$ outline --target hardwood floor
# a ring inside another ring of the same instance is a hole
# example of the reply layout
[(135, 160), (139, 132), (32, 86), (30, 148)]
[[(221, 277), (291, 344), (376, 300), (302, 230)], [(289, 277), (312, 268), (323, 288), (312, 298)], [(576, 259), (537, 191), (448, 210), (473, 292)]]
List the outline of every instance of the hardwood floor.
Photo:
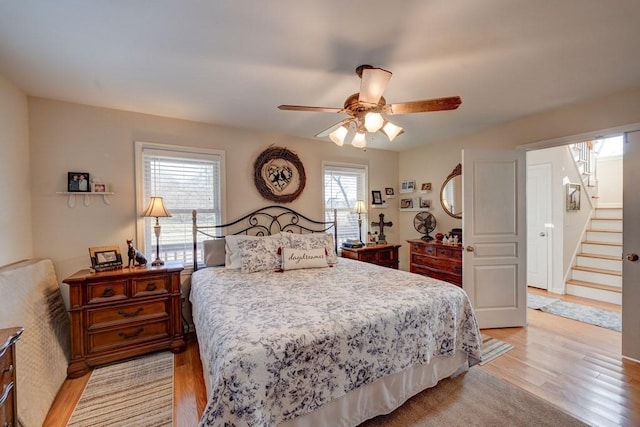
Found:
[[(524, 328), (484, 329), (482, 333), (515, 345), (514, 349), (480, 368), (532, 393), (591, 425), (604, 426), (640, 426), (640, 364), (621, 358), (621, 333), (529, 309), (528, 314), (528, 326)], [(174, 404), (176, 427), (195, 427), (206, 404), (205, 390), (197, 342), (190, 338), (185, 352), (175, 355)], [(80, 378), (65, 381), (55, 401), (44, 425), (64, 427), (89, 378), (88, 374)], [(564, 300), (593, 305), (604, 309), (620, 310), (619, 306), (563, 295)], [(533, 289), (531, 291), (544, 296), (546, 292)]]

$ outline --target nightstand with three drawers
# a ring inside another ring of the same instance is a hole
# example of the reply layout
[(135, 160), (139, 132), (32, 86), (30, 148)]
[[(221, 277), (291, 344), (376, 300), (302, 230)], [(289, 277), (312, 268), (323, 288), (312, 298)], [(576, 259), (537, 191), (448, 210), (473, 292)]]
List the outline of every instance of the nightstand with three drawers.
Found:
[(185, 341), (182, 328), (181, 309), (180, 274), (183, 269), (182, 263), (168, 262), (163, 266), (142, 266), (95, 273), (86, 270), (82, 270), (62, 281), (69, 285), (69, 290), (71, 329), (71, 361), (67, 371), (68, 377), (73, 378), (83, 375), (92, 367), (140, 355), (154, 351), (168, 349), (175, 353), (185, 350)]

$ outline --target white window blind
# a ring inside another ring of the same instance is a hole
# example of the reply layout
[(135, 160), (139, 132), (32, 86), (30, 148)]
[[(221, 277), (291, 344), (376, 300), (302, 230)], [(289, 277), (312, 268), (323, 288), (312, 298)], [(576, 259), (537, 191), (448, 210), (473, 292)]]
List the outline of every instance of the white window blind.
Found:
[[(367, 205), (367, 193), (366, 184), (368, 180), (366, 166), (330, 164), (326, 163), (323, 167), (324, 171), (324, 196), (325, 216), (326, 220), (333, 220), (333, 210), (337, 208), (338, 230), (338, 246), (347, 239), (359, 239), (358, 214), (351, 212), (357, 200), (364, 200)], [(367, 219), (366, 214), (362, 214), (362, 235), (365, 242), (367, 233)]]
[[(151, 196), (162, 196), (165, 204), (172, 217), (160, 219), (161, 230), (160, 239), (160, 258), (165, 261), (178, 260), (189, 266), (193, 261), (192, 234), (192, 209), (198, 210), (198, 225), (212, 225), (221, 224), (222, 183), (224, 156), (220, 154), (204, 153), (200, 150), (191, 151), (187, 148), (173, 147), (166, 149), (141, 145), (142, 193), (143, 209)], [(156, 240), (153, 228), (155, 223), (155, 218), (144, 218), (144, 232), (145, 252), (149, 261), (155, 259), (156, 249)], [(199, 247), (198, 253), (201, 262), (203, 250)]]

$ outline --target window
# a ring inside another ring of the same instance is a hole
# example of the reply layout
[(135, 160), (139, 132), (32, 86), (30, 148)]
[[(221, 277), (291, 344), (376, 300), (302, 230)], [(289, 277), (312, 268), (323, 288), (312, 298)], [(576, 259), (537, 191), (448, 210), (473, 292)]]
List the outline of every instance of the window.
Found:
[[(338, 245), (349, 239), (359, 239), (358, 214), (352, 212), (356, 200), (364, 200), (366, 204), (368, 174), (366, 166), (333, 164), (325, 163), (323, 167), (324, 181), (324, 207), (326, 220), (333, 220), (333, 210), (337, 208), (338, 230)], [(362, 229), (363, 238), (366, 242), (367, 228), (366, 214), (363, 214)]]
[[(160, 196), (164, 198), (165, 205), (172, 216), (167, 218), (160, 218), (161, 233), (160, 238), (160, 258), (165, 261), (177, 260), (189, 265), (193, 263), (192, 234), (192, 209), (198, 210), (198, 224), (203, 225), (215, 225), (223, 223), (222, 208), (224, 185), (224, 151), (200, 149), (136, 142), (136, 171), (138, 186), (138, 216), (145, 208), (150, 196)], [(155, 259), (156, 249), (156, 240), (154, 230), (155, 218), (140, 218), (138, 230), (139, 246), (144, 247), (147, 258), (150, 262)], [(199, 261), (202, 261), (203, 249), (198, 247)]]

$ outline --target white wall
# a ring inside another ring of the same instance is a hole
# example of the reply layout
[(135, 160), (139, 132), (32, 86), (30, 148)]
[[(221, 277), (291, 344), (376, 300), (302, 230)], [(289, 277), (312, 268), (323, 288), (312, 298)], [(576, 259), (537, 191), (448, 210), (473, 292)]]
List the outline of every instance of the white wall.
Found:
[(598, 198), (598, 206), (603, 207), (617, 207), (622, 206), (623, 180), (623, 163), (622, 158), (612, 158), (604, 160), (597, 159)]
[(0, 266), (32, 257), (31, 203), (29, 153), (28, 105), (26, 95), (6, 79), (0, 75), (0, 218)]
[[(272, 144), (284, 146), (297, 153), (305, 168), (307, 179), (305, 190), (299, 198), (288, 206), (312, 218), (323, 218), (322, 191), (322, 161), (329, 161), (369, 165), (369, 189), (397, 188), (398, 170), (398, 153), (371, 149), (365, 152), (351, 147), (338, 147), (330, 142), (289, 137), (214, 126), (206, 124), (37, 98), (29, 98), (32, 159), (34, 252), (36, 256), (51, 258), (54, 262), (60, 281), (77, 270), (90, 266), (88, 247), (106, 245), (119, 245), (124, 252), (127, 238), (136, 237), (134, 155), (134, 141), (140, 141), (220, 149), (226, 151), (227, 190), (226, 219), (235, 218), (252, 210), (272, 203), (262, 199), (253, 184), (253, 164), (259, 153)], [(74, 209), (67, 207), (67, 198), (54, 193), (66, 190), (67, 171), (84, 171), (109, 183), (115, 194), (108, 206), (95, 196), (88, 207), (79, 202)], [(385, 220), (398, 221), (396, 199), (390, 201), (391, 207), (384, 210)], [(398, 241), (398, 227), (385, 229), (389, 241)]]

